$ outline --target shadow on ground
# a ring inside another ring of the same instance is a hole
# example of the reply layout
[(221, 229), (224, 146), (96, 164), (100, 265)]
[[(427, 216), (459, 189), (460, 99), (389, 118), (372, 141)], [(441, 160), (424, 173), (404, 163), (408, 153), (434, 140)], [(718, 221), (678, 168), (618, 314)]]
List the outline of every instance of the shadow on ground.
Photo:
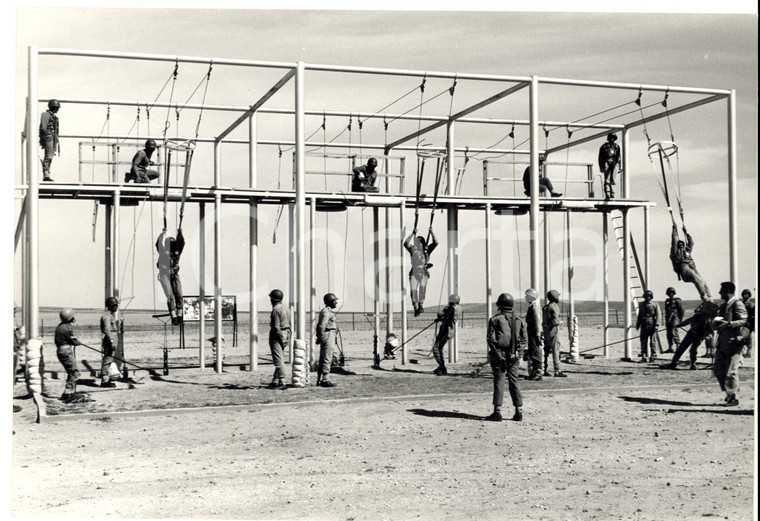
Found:
[(469, 420), (482, 421), (486, 420), (484, 416), (479, 416), (466, 413), (462, 413), (454, 411), (443, 411), (431, 410), (415, 408), (407, 411), (416, 415), (428, 417), (441, 418), (464, 419)]

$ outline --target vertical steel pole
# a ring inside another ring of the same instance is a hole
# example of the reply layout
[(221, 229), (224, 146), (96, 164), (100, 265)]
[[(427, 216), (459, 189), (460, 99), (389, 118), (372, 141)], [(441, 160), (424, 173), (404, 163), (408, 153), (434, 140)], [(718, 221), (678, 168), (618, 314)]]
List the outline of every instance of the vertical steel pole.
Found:
[[(391, 218), (390, 207), (384, 208), (385, 236), (385, 289), (386, 337), (393, 332), (394, 323), (393, 318), (392, 285), (392, 266), (390, 261), (391, 257), (391, 239), (390, 235), (391, 225)], [(385, 179), (385, 187), (386, 193), (391, 193), (390, 170), (390, 161), (386, 156), (384, 159), (384, 170), (387, 176)]]
[(403, 201), (400, 205), (399, 218), (399, 224), (401, 232), (401, 240), (399, 241), (400, 265), (400, 279), (401, 301), (400, 309), (401, 313), (401, 335), (400, 339), (402, 346), (401, 350), (402, 354), (402, 365), (408, 364), (408, 351), (406, 346), (407, 332), (407, 298), (408, 296), (407, 287), (406, 252), (403, 243), (406, 234), (405, 213), (405, 205)]
[[(458, 209), (454, 206), (450, 206), (447, 211), (448, 219), (449, 279), (449, 294), (458, 294), (459, 290), (458, 275), (459, 275), (458, 242)], [(449, 195), (455, 195), (455, 159), (454, 136), (454, 122), (450, 120), (447, 124), (447, 191)], [(458, 346), (459, 328), (455, 328), (454, 335), (448, 342), (448, 358), (450, 363), (456, 363), (458, 360)]]
[(315, 337), (317, 305), (316, 302), (316, 251), (314, 239), (316, 224), (316, 197), (310, 197), (310, 225), (309, 258), (310, 274), (309, 278), (310, 286), (309, 330), (308, 342), (309, 346), (310, 356), (309, 360), (313, 359), (312, 345), (314, 345), (312, 341)]
[(650, 216), (649, 207), (644, 206), (644, 211), (644, 281), (642, 281), (642, 286), (644, 290), (651, 289), (650, 278), (650, 223), (649, 218)]
[(567, 232), (567, 251), (568, 295), (569, 309), (568, 326), (571, 332), (569, 349), (570, 355), (573, 361), (578, 362), (580, 356), (578, 347), (577, 330), (577, 321), (575, 315), (574, 290), (574, 266), (573, 255), (572, 214), (571, 210), (567, 210), (566, 218)]
[[(539, 284), (539, 239), (538, 235), (539, 217), (539, 171), (538, 158), (539, 150), (538, 117), (538, 77), (532, 75), (529, 99), (530, 122), (529, 126), (530, 136), (530, 239), (531, 287), (536, 288), (540, 297), (542, 293)], [(549, 290), (545, 287), (543, 293)]]
[(205, 368), (205, 295), (206, 273), (206, 248), (205, 217), (205, 203), (200, 201), (199, 206), (199, 301), (199, 367), (202, 372)]
[[(295, 327), (297, 320), (297, 293), (295, 247), (295, 207), (293, 203), (288, 203), (288, 225), (289, 239), (288, 262), (289, 284), (289, 307), (292, 323)], [(287, 350), (288, 363), (292, 362), (293, 350), (293, 342), (292, 338)], [(297, 331), (296, 327), (293, 331)]]
[(550, 272), (551, 268), (550, 263), (550, 248), (549, 225), (550, 212), (544, 209), (543, 236), (543, 279), (544, 293), (548, 292), (551, 288)]
[(113, 227), (112, 220), (113, 208), (112, 204), (106, 203), (104, 205), (104, 242), (105, 264), (105, 290), (104, 299), (113, 295), (113, 279), (112, 246), (112, 237)]
[(296, 214), (295, 227), (296, 295), (297, 312), (296, 317), (296, 339), (306, 340), (305, 326), (305, 305), (306, 301), (305, 286), (305, 258), (304, 254), (305, 242), (305, 165), (304, 90), (304, 76), (305, 68), (303, 62), (298, 62), (295, 77), (295, 121), (296, 173), (296, 187), (295, 192)]
[(486, 296), (486, 326), (487, 326), (490, 316), (493, 311), (493, 296), (492, 285), (491, 262), (491, 253), (492, 247), (491, 242), (492, 238), (491, 233), (491, 203), (487, 201), (485, 211), (485, 274)]
[(609, 227), (609, 220), (607, 212), (602, 212), (602, 262), (603, 284), (603, 299), (604, 303), (603, 326), (603, 348), (605, 358), (609, 358), (609, 276), (608, 253)]
[[(632, 314), (631, 310), (632, 302), (630, 272), (631, 249), (630, 232), (630, 218), (628, 208), (621, 209), (622, 214), (624, 242), (623, 254), (624, 316), (624, 343), (625, 349), (624, 360), (632, 360), (632, 347), (630, 336), (632, 325)], [(624, 199), (629, 198), (630, 194), (629, 146), (629, 141), (630, 133), (626, 128), (623, 132), (623, 148), (622, 152), (624, 169), (622, 175), (622, 195)]]
[(220, 156), (220, 147), (219, 143), (214, 143), (214, 181), (215, 185), (214, 204), (214, 291), (215, 299), (214, 322), (214, 334), (216, 341), (216, 353), (215, 370), (218, 374), (222, 372), (223, 345), (222, 340), (222, 298), (221, 273), (221, 194), (216, 191), (221, 185)]
[(738, 244), (736, 192), (737, 170), (737, 146), (736, 123), (736, 91), (732, 89), (728, 101), (728, 129), (727, 133), (728, 145), (728, 178), (729, 244), (729, 264), (730, 268), (729, 273), (730, 280), (738, 285)]
[(378, 334), (380, 326), (380, 311), (379, 307), (380, 299), (380, 272), (379, 268), (380, 254), (379, 227), (379, 208), (373, 205), (373, 269), (374, 291), (373, 314), (374, 342), (374, 347), (379, 348), (379, 343)]
[(483, 164), (483, 194), (484, 196), (488, 196), (488, 161), (484, 159)]
[(113, 261), (112, 266), (113, 271), (112, 276), (112, 281), (113, 285), (112, 292), (112, 296), (120, 299), (119, 278), (119, 273), (120, 251), (119, 245), (120, 239), (120, 196), (121, 192), (119, 188), (114, 191), (113, 202), (113, 221), (112, 252)]
[[(258, 300), (257, 296), (258, 272), (258, 198), (251, 198), (249, 205), (249, 321), (248, 329), (249, 339), (249, 371), (258, 371), (258, 345), (259, 341), (258, 318)], [(249, 126), (249, 184), (252, 189), (257, 187), (257, 113), (252, 113), (248, 120)]]

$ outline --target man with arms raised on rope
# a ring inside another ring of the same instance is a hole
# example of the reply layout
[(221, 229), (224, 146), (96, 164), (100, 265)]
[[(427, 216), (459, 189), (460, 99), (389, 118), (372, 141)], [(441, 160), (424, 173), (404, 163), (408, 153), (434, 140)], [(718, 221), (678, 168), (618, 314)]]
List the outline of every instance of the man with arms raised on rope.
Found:
[(182, 288), (180, 279), (178, 274), (179, 268), (179, 260), (185, 246), (185, 242), (181, 227), (178, 230), (176, 239), (170, 236), (166, 238), (166, 229), (163, 229), (157, 240), (155, 245), (159, 255), (157, 263), (158, 271), (158, 278), (167, 299), (167, 304), (172, 323), (174, 325), (179, 325), (182, 321), (183, 312), (182, 305)]
[(423, 306), (426, 293), (426, 287), (430, 276), (429, 269), (433, 264), (429, 263), (430, 255), (439, 244), (431, 228), (430, 227), (429, 234), (431, 241), (429, 244), (423, 236), (417, 236), (417, 231), (415, 228), (410, 235), (404, 242), (405, 249), (410, 253), (412, 266), (409, 274), (410, 286), (410, 293), (414, 309), (414, 316), (418, 316), (424, 311)]
[(157, 147), (155, 140), (149, 138), (145, 143), (144, 149), (139, 151), (133, 156), (131, 170), (125, 174), (125, 183), (132, 181), (139, 184), (146, 184), (159, 177), (159, 172), (155, 170), (149, 170), (148, 166), (155, 166), (155, 163), (150, 159)]
[(686, 241), (680, 240), (676, 223), (673, 223), (670, 257), (674, 270), (677, 274), (680, 280), (694, 284), (702, 300), (711, 300), (710, 292), (705, 281), (697, 271), (692, 255), (694, 243), (692, 236), (688, 233), (685, 225), (682, 228)]
[(607, 136), (607, 141), (600, 147), (599, 151), (598, 162), (600, 170), (604, 177), (604, 191), (606, 199), (610, 199), (615, 197), (613, 186), (615, 185), (614, 175), (616, 165), (619, 173), (622, 169), (621, 162), (621, 154), (620, 147), (615, 142), (617, 138), (616, 134), (611, 132)]
[(375, 185), (377, 174), (376, 170), (378, 163), (377, 159), (373, 157), (370, 157), (365, 165), (360, 166), (353, 169), (352, 185), (351, 190), (354, 192), (376, 192), (379, 190)]

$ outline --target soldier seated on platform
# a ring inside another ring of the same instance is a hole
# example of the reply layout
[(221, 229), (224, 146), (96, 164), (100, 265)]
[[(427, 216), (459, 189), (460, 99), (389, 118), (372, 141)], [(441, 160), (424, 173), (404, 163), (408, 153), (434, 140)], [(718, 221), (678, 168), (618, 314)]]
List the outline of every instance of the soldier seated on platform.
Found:
[[(551, 181), (543, 175), (545, 156), (542, 154), (539, 155), (539, 194), (543, 196), (547, 190), (553, 198), (562, 196), (562, 193), (555, 192)], [(524, 170), (523, 183), (526, 196), (530, 196), (530, 165)]]
[(354, 192), (378, 192), (378, 187), (375, 186), (377, 175), (376, 169), (378, 164), (377, 158), (370, 157), (365, 165), (360, 166), (353, 169), (353, 174), (351, 190)]
[(147, 166), (155, 166), (155, 163), (150, 159), (157, 147), (155, 140), (149, 138), (145, 143), (144, 150), (140, 150), (133, 156), (131, 170), (125, 174), (125, 183), (132, 182), (146, 184), (159, 177), (159, 172), (155, 170), (149, 170)]

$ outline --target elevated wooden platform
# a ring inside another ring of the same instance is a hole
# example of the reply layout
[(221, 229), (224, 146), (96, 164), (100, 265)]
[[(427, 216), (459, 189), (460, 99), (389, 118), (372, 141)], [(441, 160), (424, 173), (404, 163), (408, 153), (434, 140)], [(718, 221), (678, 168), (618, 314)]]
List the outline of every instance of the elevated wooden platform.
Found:
[[(55, 183), (40, 183), (39, 198), (49, 200), (93, 200), (112, 204), (115, 193), (119, 190), (121, 204), (127, 206), (137, 204), (141, 201), (164, 201), (164, 190), (162, 186), (152, 185), (118, 184), (71, 184)], [(187, 189), (186, 203), (213, 203), (216, 194), (220, 194), (222, 203), (247, 204), (253, 201), (263, 204), (286, 204), (295, 202), (295, 191), (290, 191), (192, 186)], [(344, 207), (397, 207), (415, 208), (415, 195), (372, 194), (348, 192), (306, 192), (307, 206), (311, 198), (315, 200), (319, 211), (340, 210)], [(594, 212), (656, 206), (653, 201), (625, 199), (552, 198), (541, 197), (539, 204), (542, 211), (561, 211)], [(528, 212), (531, 200), (526, 197), (438, 195), (436, 204), (440, 208), (453, 207), (464, 210), (484, 210), (489, 202), (494, 211)], [(180, 201), (182, 197), (182, 186), (169, 186), (168, 201)], [(433, 194), (422, 194), (419, 203), (420, 208), (433, 208)], [(27, 186), (20, 185), (15, 187), (17, 193), (23, 194)]]

